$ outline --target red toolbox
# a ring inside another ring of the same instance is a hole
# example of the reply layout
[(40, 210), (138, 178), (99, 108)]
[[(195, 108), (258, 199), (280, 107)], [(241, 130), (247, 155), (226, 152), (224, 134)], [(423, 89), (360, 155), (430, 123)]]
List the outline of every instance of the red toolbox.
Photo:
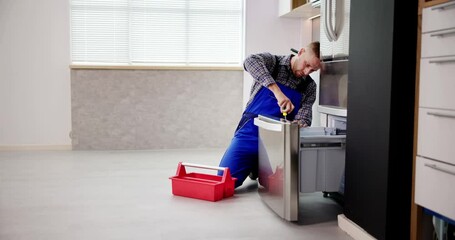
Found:
[[(233, 196), (234, 192), (236, 178), (231, 177), (229, 168), (217, 167), (180, 162), (177, 169), (176, 176), (170, 177), (172, 184), (172, 192), (174, 195), (212, 201), (216, 201)], [(187, 173), (185, 167), (185, 166), (190, 167), (224, 171), (223, 176), (212, 175), (200, 173)]]

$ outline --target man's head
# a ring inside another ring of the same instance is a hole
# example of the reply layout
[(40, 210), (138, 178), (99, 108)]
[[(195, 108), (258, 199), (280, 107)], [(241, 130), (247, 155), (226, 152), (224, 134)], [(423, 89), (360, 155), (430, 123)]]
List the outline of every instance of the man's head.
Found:
[(320, 56), (320, 42), (313, 42), (303, 48), (301, 48), (297, 55), (292, 57), (291, 62), (291, 68), (294, 75), (299, 78), (305, 76), (309, 75), (311, 73), (320, 69), (321, 65), (319, 56)]

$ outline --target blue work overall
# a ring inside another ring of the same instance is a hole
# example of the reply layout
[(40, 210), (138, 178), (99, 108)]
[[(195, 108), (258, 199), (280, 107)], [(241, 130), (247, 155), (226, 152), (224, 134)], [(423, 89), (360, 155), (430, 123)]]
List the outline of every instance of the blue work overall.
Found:
[[(231, 175), (237, 179), (235, 186), (236, 187), (240, 186), (250, 173), (257, 174), (258, 168), (258, 127), (254, 125), (254, 121), (253, 119), (259, 115), (265, 115), (269, 116), (282, 117), (281, 111), (278, 105), (277, 100), (272, 92), (268, 88), (262, 87), (255, 96), (252, 102), (247, 107), (244, 112), (235, 132), (234, 136), (219, 165), (221, 167), (229, 167)], [(287, 115), (287, 120), (293, 120), (298, 109), (300, 109), (301, 101), (303, 94), (295, 90), (278, 83), (277, 84), (281, 90), (291, 101), (295, 108), (294, 111)]]

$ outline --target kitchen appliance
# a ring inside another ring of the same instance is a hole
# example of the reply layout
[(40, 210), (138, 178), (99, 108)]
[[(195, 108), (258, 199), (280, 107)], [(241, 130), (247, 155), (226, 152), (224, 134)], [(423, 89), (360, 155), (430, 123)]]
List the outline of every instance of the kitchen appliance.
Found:
[(347, 99), (348, 77), (348, 59), (343, 59), (339, 60), (334, 60), (323, 63), (324, 67), (320, 72), (319, 95), (319, 102), (318, 111), (327, 114), (336, 116), (347, 117)]
[(320, 47), (321, 59), (323, 62), (320, 73), (319, 103), (318, 110), (320, 113), (338, 116), (347, 117), (347, 93), (348, 71), (349, 45), (349, 27), (350, 5), (350, 0), (321, 0), (321, 14), (320, 21), (321, 25), (320, 38)]
[(349, 32), (350, 4), (350, 0), (321, 0), (321, 7), (320, 24), (321, 28), (320, 35), (320, 50), (323, 61), (328, 61), (340, 59), (346, 59), (349, 55)]
[(298, 199), (299, 195), (298, 188), (298, 174), (299, 136), (298, 125), (282, 119), (260, 115), (254, 119), (254, 124), (259, 128), (259, 143), (258, 180), (259, 186), (258, 191), (261, 198), (273, 211), (286, 220), (290, 221), (294, 221), (298, 220)]
[(333, 128), (305, 128), (299, 129), (298, 124), (278, 118), (260, 115), (253, 120), (259, 131), (258, 188), (258, 192), (263, 202), (273, 211), (281, 217), (289, 221), (297, 221), (299, 217), (299, 193), (318, 192), (337, 192), (340, 188), (344, 170), (345, 144), (345, 135), (339, 135), (339, 129)]

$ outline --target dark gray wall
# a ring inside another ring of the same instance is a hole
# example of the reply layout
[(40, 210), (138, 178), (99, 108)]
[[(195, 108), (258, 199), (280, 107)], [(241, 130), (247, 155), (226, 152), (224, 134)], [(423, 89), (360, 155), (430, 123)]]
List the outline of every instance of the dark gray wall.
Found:
[(413, 128), (417, 29), (417, 1), (371, 0), (351, 0), (350, 58), (348, 92), (348, 112), (345, 197), (345, 215), (377, 239), (409, 239), (413, 148)]

